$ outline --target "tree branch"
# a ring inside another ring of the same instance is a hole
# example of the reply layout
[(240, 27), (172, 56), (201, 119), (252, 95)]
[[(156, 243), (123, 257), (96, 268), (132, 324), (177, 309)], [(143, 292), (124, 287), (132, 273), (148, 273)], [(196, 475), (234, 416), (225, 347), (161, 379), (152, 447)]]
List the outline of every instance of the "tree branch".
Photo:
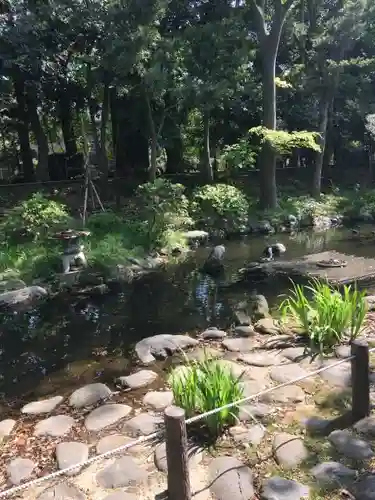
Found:
[(252, 0), (252, 4), (254, 9), (255, 15), (255, 20), (257, 28), (257, 33), (260, 39), (260, 41), (263, 41), (265, 37), (266, 39), (267, 33), (265, 20), (264, 13), (264, 0), (260, 0), (259, 2), (256, 0)]

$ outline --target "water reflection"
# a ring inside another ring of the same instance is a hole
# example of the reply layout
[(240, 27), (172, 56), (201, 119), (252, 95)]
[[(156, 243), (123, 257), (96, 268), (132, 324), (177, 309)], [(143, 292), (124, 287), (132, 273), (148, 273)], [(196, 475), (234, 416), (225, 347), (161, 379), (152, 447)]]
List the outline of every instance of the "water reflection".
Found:
[[(132, 344), (142, 338), (161, 333), (193, 333), (209, 326), (227, 327), (231, 322), (232, 308), (254, 291), (265, 294), (271, 305), (277, 302), (279, 294), (287, 289), (288, 282), (247, 283), (240, 287), (224, 287), (222, 281), (200, 274), (199, 269), (209, 250), (200, 248), (190, 261), (167, 273), (154, 273), (136, 282), (127, 293), (114, 297), (105, 297), (94, 301), (70, 297), (57, 299), (31, 311), (9, 312), (1, 314), (0, 395), (7, 398), (23, 396), (27, 398), (71, 390), (80, 384), (96, 380), (109, 380), (129, 369), (131, 361)], [(373, 245), (358, 247), (357, 243), (348, 241), (348, 231), (329, 231), (324, 233), (299, 233), (293, 236), (285, 234), (261, 238), (252, 238), (239, 242), (228, 242), (225, 264), (226, 270), (224, 280), (231, 281), (245, 263), (257, 259), (266, 244), (280, 241), (287, 246), (287, 258), (331, 248), (350, 253), (373, 254)]]

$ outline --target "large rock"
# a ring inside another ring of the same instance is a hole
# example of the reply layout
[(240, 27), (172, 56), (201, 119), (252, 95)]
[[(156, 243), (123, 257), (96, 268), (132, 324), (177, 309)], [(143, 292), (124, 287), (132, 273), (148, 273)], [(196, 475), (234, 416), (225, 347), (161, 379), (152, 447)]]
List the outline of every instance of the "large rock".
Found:
[(280, 434), (275, 434), (273, 442), (273, 449), (277, 462), (283, 467), (287, 469), (292, 469), (296, 467), (305, 460), (308, 458), (308, 452), (301, 438), (296, 436), (285, 433), (278, 433)]
[(40, 414), (49, 413), (52, 411), (62, 402), (63, 398), (62, 396), (58, 396), (50, 398), (44, 400), (32, 402), (27, 404), (21, 409), (21, 413), (32, 415), (36, 415)]
[(4, 281), (0, 281), (0, 293), (1, 293), (18, 290), (21, 289), (26, 288), (26, 283), (19, 279), (11, 279)]
[(252, 323), (251, 318), (248, 314), (246, 310), (247, 309), (235, 309), (233, 313), (235, 325), (240, 326), (250, 326)]
[(255, 325), (254, 326), (255, 330), (260, 333), (268, 335), (278, 335), (280, 332), (280, 328), (278, 324), (271, 318), (267, 318), (259, 319)]
[(13, 485), (18, 485), (22, 482), (30, 478), (36, 465), (32, 460), (18, 457), (10, 462), (7, 467), (6, 471), (9, 478), (10, 483)]
[[(320, 377), (325, 381), (334, 386), (346, 388), (351, 386), (351, 366), (350, 362), (344, 363), (334, 366), (320, 373)], [(329, 367), (335, 363), (337, 363), (337, 360), (329, 360), (322, 362), (320, 367)]]
[(40, 421), (36, 424), (34, 431), (34, 436), (43, 436), (60, 437), (68, 433), (69, 433), (75, 422), (73, 418), (67, 415), (56, 415)]
[(99, 431), (109, 426), (114, 424), (123, 418), (129, 415), (132, 410), (130, 406), (122, 404), (106, 404), (95, 409), (86, 417), (85, 421), (85, 425), (88, 431)]
[(290, 385), (277, 389), (265, 394), (260, 397), (261, 400), (270, 403), (297, 403), (305, 401), (305, 395), (303, 390), (298, 386), (294, 385)]
[(369, 311), (374, 311), (375, 309), (375, 295), (370, 295), (365, 297), (365, 300), (367, 304)]
[[(112, 434), (103, 437), (99, 440), (96, 446), (96, 450), (97, 454), (101, 454), (120, 448), (134, 440), (128, 436), (121, 434)], [(144, 451), (144, 447), (140, 444), (119, 452), (119, 454), (136, 454), (142, 451)]]
[(70, 405), (76, 408), (81, 408), (92, 405), (111, 396), (112, 392), (105, 384), (99, 383), (95, 383), (93, 384), (89, 384), (82, 387), (73, 392), (74, 393), (70, 396), (69, 403)]
[(155, 361), (156, 358), (164, 359), (177, 351), (196, 346), (200, 343), (197, 340), (185, 335), (178, 335), (162, 334), (146, 338), (137, 343), (135, 347), (135, 352), (142, 363), (147, 365)]
[[(156, 466), (159, 471), (167, 473), (168, 470), (167, 463), (166, 446), (164, 442), (157, 445), (155, 449), (154, 456), (154, 461)], [(192, 446), (188, 448), (188, 453), (187, 453), (190, 466), (198, 466), (202, 460), (203, 456), (201, 450), (196, 447)]]
[[(248, 353), (239, 355), (237, 359), (242, 362), (253, 366), (264, 367), (278, 365), (285, 363), (285, 359), (281, 356), (276, 353), (270, 352), (254, 352), (252, 353)], [(279, 368), (274, 370), (283, 371), (285, 367)]]
[(341, 487), (349, 484), (356, 479), (357, 475), (356, 471), (347, 467), (340, 463), (331, 461), (320, 463), (311, 469), (310, 473), (315, 479), (317, 483), (320, 488), (332, 488)]
[(356, 437), (352, 435), (349, 431), (345, 430), (335, 430), (329, 434), (328, 438), (329, 440), (337, 450), (341, 454), (348, 458), (356, 460), (366, 460), (372, 458), (374, 454), (369, 443), (362, 439)]
[(7, 419), (0, 421), (0, 444), (4, 437), (8, 437), (11, 433), (13, 429), (16, 424), (16, 421), (12, 419)]
[(264, 436), (266, 431), (264, 425), (257, 424), (249, 427), (241, 426), (234, 426), (229, 429), (229, 433), (236, 442), (243, 444), (250, 444), (256, 446), (260, 444)]
[(286, 364), (281, 367), (275, 367), (271, 368), (270, 375), (271, 379), (281, 384), (285, 383), (290, 382), (301, 377), (308, 375), (308, 372), (295, 363), (290, 364)]
[(227, 333), (225, 331), (217, 329), (218, 328), (208, 328), (200, 334), (200, 337), (204, 340), (220, 340), (226, 337)]
[(159, 411), (163, 411), (167, 407), (171, 405), (173, 401), (173, 393), (170, 391), (151, 391), (146, 394), (143, 399), (143, 404), (146, 406), (151, 406), (154, 410)]
[(269, 306), (266, 297), (263, 295), (253, 295), (251, 298), (251, 304), (252, 314), (255, 319), (259, 319), (268, 318), (269, 316)]
[(86, 500), (87, 498), (85, 494), (73, 485), (66, 482), (61, 482), (43, 491), (37, 498), (37, 500)]
[(136, 389), (147, 386), (156, 380), (158, 376), (154, 371), (148, 370), (141, 370), (137, 372), (128, 376), (122, 376), (117, 379), (123, 387), (127, 387), (131, 389)]
[(263, 403), (255, 403), (252, 405), (240, 405), (238, 418), (242, 422), (254, 421), (254, 418), (258, 419), (259, 418), (263, 418), (268, 415), (271, 414), (273, 410), (272, 407)]
[(235, 352), (242, 352), (251, 351), (257, 345), (255, 341), (249, 338), (245, 338), (239, 337), (241, 338), (234, 337), (236, 338), (229, 338), (225, 339), (222, 343), (223, 346), (230, 351)]
[(216, 500), (253, 500), (255, 496), (253, 484), (253, 475), (250, 469), (236, 458), (232, 457), (219, 457), (214, 459), (213, 459), (209, 467), (210, 481), (210, 489)]
[(370, 437), (373, 438), (375, 437), (375, 415), (370, 415), (372, 416), (366, 417), (364, 418), (359, 421), (353, 426), (355, 430), (359, 433)]
[(153, 433), (162, 428), (163, 424), (163, 418), (159, 416), (146, 413), (141, 413), (128, 421), (127, 421), (124, 428), (125, 432), (134, 437), (141, 435), (148, 435)]
[(286, 479), (278, 476), (268, 478), (265, 482), (262, 489), (262, 494), (261, 498), (264, 500), (297, 500), (308, 499), (310, 496), (310, 491), (309, 487), (293, 480)]
[(375, 474), (367, 474), (358, 481), (353, 484), (350, 489), (351, 493), (353, 493), (356, 500), (375, 500)]
[[(57, 445), (56, 450), (56, 456), (57, 462), (59, 469), (65, 469), (70, 467), (81, 463), (87, 460), (89, 455), (89, 448), (87, 444), (80, 442), (62, 442)], [(70, 476), (75, 474), (79, 472), (80, 468), (79, 466), (66, 474)]]
[(250, 326), (239, 325), (241, 326), (236, 326), (234, 330), (235, 335), (239, 336), (240, 337), (250, 337), (255, 335), (255, 331), (253, 326), (249, 325)]
[(26, 304), (31, 304), (39, 300), (48, 296), (48, 292), (43, 288), (39, 286), (30, 286), (24, 288), (3, 293), (0, 294), (0, 306), (14, 307), (19, 305)]
[(96, 476), (97, 481), (100, 486), (104, 488), (118, 488), (130, 486), (134, 486), (141, 483), (147, 479), (148, 473), (138, 465), (136, 463), (130, 456), (126, 456), (116, 459), (116, 461), (99, 472)]

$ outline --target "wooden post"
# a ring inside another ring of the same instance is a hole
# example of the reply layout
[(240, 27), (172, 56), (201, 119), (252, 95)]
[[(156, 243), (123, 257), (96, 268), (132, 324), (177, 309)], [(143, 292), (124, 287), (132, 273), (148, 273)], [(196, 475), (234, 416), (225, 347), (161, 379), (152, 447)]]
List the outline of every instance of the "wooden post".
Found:
[(370, 389), (369, 366), (369, 348), (367, 342), (363, 340), (354, 340), (351, 345), (351, 354), (355, 357), (351, 360), (352, 378), (352, 418), (354, 423), (370, 414)]
[(185, 410), (175, 406), (166, 407), (164, 415), (166, 430), (166, 453), (168, 472), (168, 500), (191, 500), (191, 494), (189, 473), (188, 466), (188, 448), (186, 427), (185, 418)]

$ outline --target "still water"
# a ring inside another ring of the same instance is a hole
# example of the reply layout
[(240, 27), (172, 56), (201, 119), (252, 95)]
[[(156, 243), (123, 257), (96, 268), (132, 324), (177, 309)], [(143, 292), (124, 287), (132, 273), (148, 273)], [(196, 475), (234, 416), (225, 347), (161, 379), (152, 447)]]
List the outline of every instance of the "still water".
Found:
[[(272, 307), (277, 305), (280, 294), (287, 291), (288, 282), (274, 280), (260, 284), (248, 283), (232, 287), (219, 286), (210, 278), (199, 273), (199, 268), (209, 252), (208, 248), (200, 248), (188, 261), (164, 273), (154, 273), (137, 282), (125, 294), (92, 300), (76, 297), (62, 297), (31, 311), (0, 314), (0, 418), (8, 413), (10, 407), (19, 407), (23, 402), (53, 394), (67, 394), (82, 384), (97, 381), (113, 381), (114, 377), (128, 373), (133, 366), (132, 347), (136, 341), (148, 336), (164, 333), (187, 333), (194, 334), (209, 326), (228, 327), (231, 323), (231, 312), (235, 304), (243, 300), (254, 290), (265, 295)], [(254, 237), (226, 243), (227, 250), (225, 262), (227, 283), (232, 281), (239, 269), (247, 263), (257, 259), (266, 243), (283, 242), (287, 248), (287, 258), (330, 249), (341, 251), (346, 253), (373, 257), (375, 252), (375, 241), (363, 243), (356, 241), (348, 230), (332, 230), (322, 232), (304, 232), (291, 236), (286, 234), (268, 237)]]

